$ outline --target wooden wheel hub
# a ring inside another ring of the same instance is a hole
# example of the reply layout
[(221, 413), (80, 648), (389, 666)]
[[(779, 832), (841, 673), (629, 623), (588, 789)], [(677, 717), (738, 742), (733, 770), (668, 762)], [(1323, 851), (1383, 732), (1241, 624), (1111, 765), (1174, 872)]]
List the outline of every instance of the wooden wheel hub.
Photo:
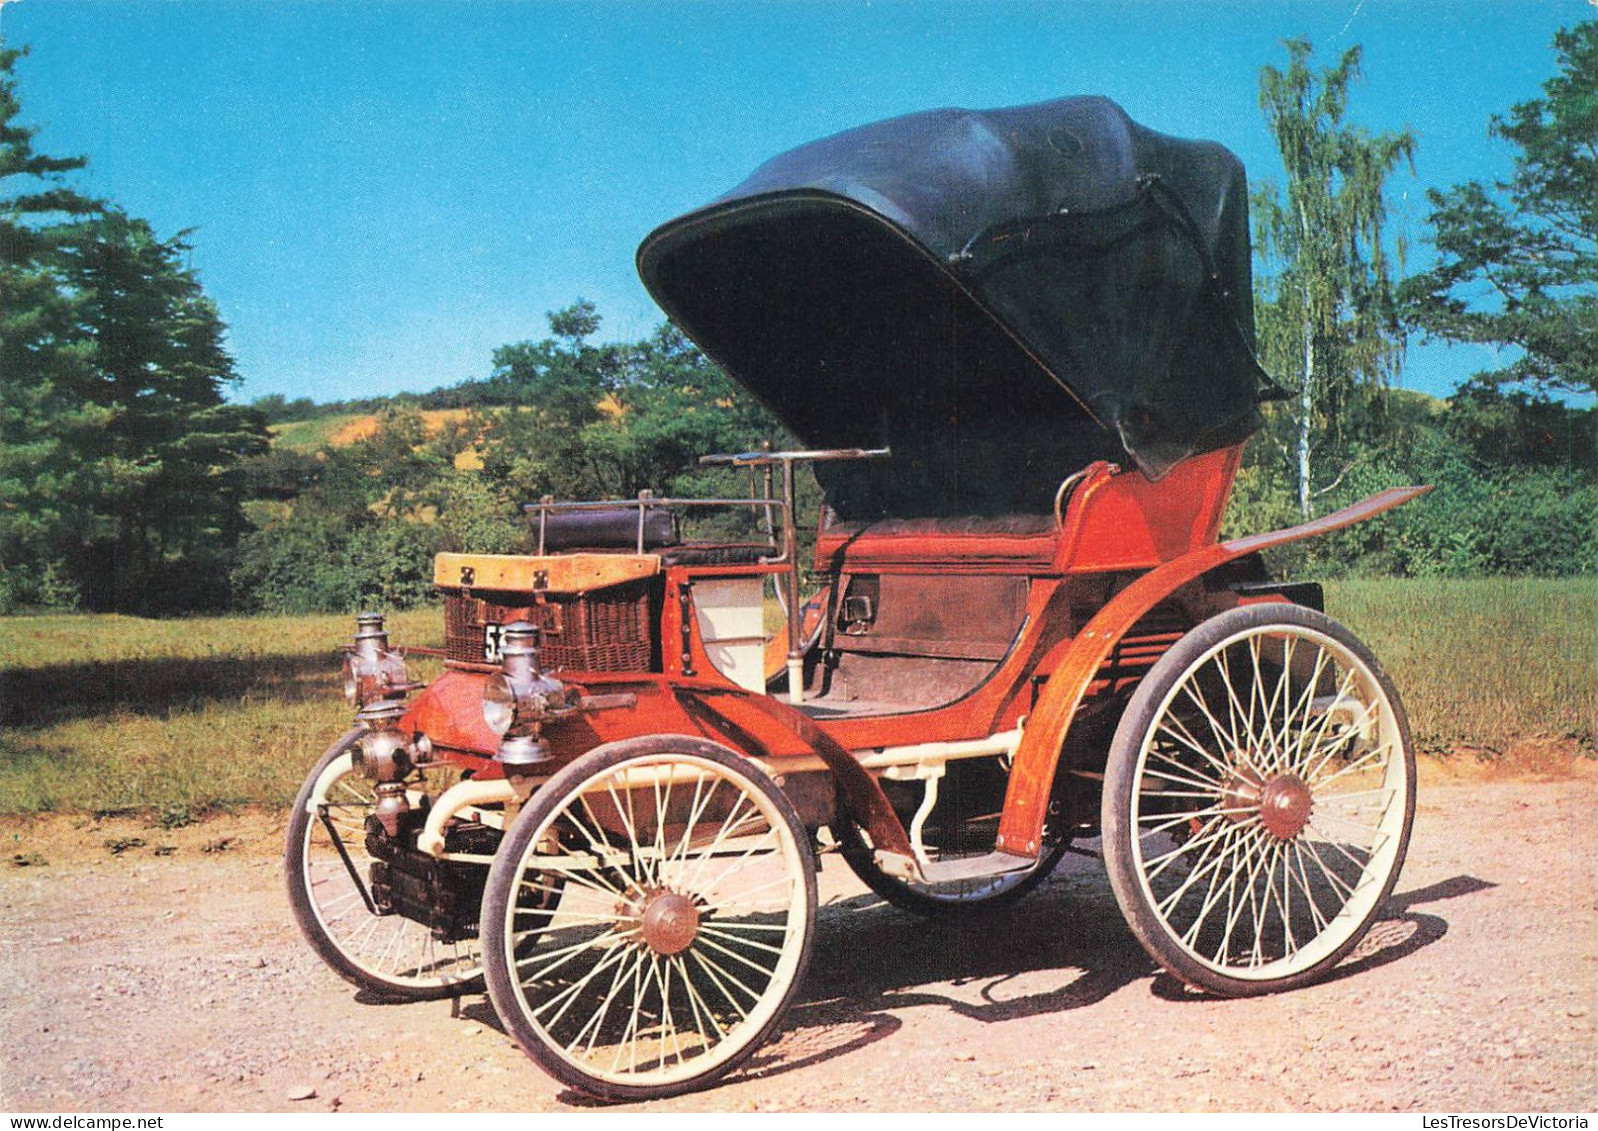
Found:
[(672, 955), (685, 950), (697, 936), (700, 918), (698, 908), (692, 898), (667, 889), (652, 894), (646, 902), (640, 921), (640, 930), (644, 942), (657, 954)]
[(1292, 840), (1306, 827), (1313, 808), (1313, 797), (1307, 784), (1295, 774), (1285, 773), (1272, 778), (1262, 789), (1259, 802), (1261, 819), (1267, 833), (1280, 840)]

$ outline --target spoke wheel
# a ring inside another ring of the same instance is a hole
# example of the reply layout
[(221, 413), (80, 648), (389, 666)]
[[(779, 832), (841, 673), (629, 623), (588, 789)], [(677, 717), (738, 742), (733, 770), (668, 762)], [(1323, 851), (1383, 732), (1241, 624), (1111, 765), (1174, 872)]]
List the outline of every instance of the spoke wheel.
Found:
[[(513, 826), (490, 872), (482, 915), (485, 973), (491, 999), (507, 1030), (529, 1056), (559, 1081), (607, 1100), (637, 1100), (676, 1094), (708, 1084), (749, 1057), (778, 1026), (809, 963), (817, 901), (814, 861), (805, 831), (786, 796), (759, 767), (718, 745), (688, 737), (653, 736), (605, 745), (572, 762), (541, 787)], [(525, 893), (555, 899), (531, 913)]]
[[(366, 819), (375, 812), (374, 784), (353, 768), (351, 752), (361, 732), (354, 729), (333, 745), (314, 767), (296, 799), (289, 821), (285, 859), (288, 894), (295, 918), (312, 947), (329, 966), (348, 981), (376, 995), (390, 999), (423, 1000), (456, 995), (481, 986), (480, 946), (475, 938), (446, 944), (435, 939), (430, 927), (396, 914), (375, 912), (370, 894), (372, 856), (366, 851)], [(415, 803), (424, 795), (434, 800), (459, 777), (454, 767), (438, 766), (414, 772), (409, 787)]]
[(1173, 646), (1141, 682), (1115, 735), (1106, 775), (1102, 817), (1106, 860), (1115, 896), (1135, 935), (1158, 963), (1186, 983), (1217, 994), (1240, 996), (1291, 989), (1321, 977), (1354, 948), (1376, 918), (1401, 871), (1414, 813), (1415, 761), (1404, 712), (1390, 681), (1368, 650), (1345, 628), (1322, 614), (1298, 606), (1271, 604), (1238, 608), (1208, 620)]

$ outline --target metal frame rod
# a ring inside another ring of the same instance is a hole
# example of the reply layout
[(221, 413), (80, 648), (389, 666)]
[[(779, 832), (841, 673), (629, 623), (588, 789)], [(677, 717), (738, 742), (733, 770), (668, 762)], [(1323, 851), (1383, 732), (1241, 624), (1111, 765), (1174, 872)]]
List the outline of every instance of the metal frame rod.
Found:
[(783, 459), (781, 463), (783, 499), (782, 554), (788, 561), (784, 576), (787, 593), (788, 649), (786, 662), (790, 703), (800, 704), (804, 697), (802, 622), (797, 553), (797, 530), (795, 518), (795, 495), (792, 459)]

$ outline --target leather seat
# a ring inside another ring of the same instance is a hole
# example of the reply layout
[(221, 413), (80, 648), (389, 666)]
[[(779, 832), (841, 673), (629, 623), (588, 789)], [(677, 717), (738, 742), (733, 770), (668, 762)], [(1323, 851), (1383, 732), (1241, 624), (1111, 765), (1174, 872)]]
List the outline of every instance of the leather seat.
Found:
[(709, 566), (758, 564), (762, 559), (776, 556), (777, 550), (769, 545), (692, 542), (660, 550), (662, 564), (669, 566)]

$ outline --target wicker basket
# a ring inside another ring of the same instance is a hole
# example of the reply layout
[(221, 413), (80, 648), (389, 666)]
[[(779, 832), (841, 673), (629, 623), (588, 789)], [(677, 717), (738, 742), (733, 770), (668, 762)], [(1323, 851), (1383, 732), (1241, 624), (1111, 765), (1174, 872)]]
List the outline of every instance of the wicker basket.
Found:
[(648, 581), (577, 595), (555, 593), (532, 605), (523, 593), (448, 594), (445, 601), (446, 655), (449, 660), (477, 664), (492, 663), (487, 646), (490, 625), (505, 625), (522, 619), (544, 629), (540, 663), (545, 670), (607, 672), (650, 671), (654, 647)]

